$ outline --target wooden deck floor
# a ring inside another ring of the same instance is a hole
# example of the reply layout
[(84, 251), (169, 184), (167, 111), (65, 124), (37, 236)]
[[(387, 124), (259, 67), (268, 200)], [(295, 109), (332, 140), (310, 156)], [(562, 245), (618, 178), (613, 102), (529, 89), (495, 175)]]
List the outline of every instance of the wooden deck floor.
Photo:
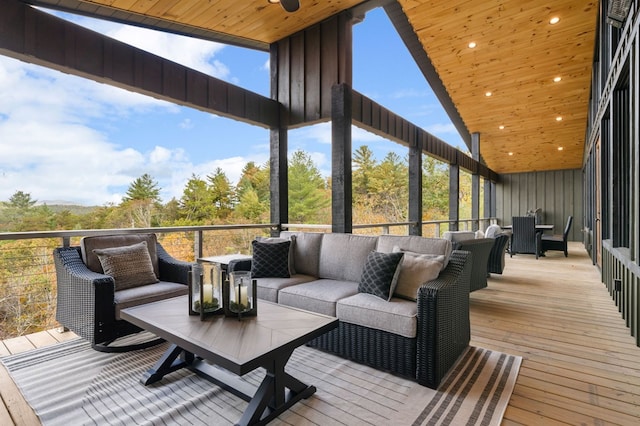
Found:
[[(600, 279), (598, 270), (592, 264), (581, 244), (571, 244), (569, 259), (559, 252), (549, 252), (547, 257), (537, 260), (532, 255), (518, 255), (508, 259), (504, 275), (491, 276), (488, 288), (471, 293), (472, 344), (523, 356), (523, 362), (514, 392), (504, 418), (503, 425), (525, 424), (530, 425), (577, 424), (596, 425), (612, 424), (631, 425), (640, 424), (640, 352)], [(38, 423), (35, 416), (24, 402), (4, 369), (0, 366), (0, 425), (30, 425)], [(0, 342), (0, 356), (18, 352), (72, 338), (74, 334), (51, 331)]]

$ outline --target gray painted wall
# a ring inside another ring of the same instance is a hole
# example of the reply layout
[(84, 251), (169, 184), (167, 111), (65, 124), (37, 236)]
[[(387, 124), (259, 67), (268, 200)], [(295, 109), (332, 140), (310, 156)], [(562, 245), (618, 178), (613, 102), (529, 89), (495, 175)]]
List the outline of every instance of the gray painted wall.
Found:
[(501, 182), (496, 185), (496, 215), (500, 225), (510, 225), (512, 216), (526, 215), (527, 211), (538, 208), (542, 209), (545, 223), (554, 225), (554, 233), (559, 235), (563, 232), (568, 216), (573, 215), (573, 224), (568, 239), (572, 241), (583, 241), (582, 229), (583, 219), (583, 175), (580, 169), (567, 170), (508, 174), (501, 175)]

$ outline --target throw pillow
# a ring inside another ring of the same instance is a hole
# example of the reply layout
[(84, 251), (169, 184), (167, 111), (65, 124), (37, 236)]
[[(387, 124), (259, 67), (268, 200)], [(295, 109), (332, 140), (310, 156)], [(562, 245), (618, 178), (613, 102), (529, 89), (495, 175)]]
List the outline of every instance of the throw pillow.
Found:
[(481, 230), (477, 230), (475, 233), (475, 239), (480, 239), (485, 238), (485, 235), (483, 231)]
[(367, 257), (363, 270), (358, 288), (358, 293), (368, 293), (376, 296), (388, 301), (393, 294), (398, 280), (398, 276), (404, 253), (384, 253), (372, 251)]
[(294, 254), (296, 239), (296, 235), (292, 235), (288, 238), (270, 237), (256, 237), (256, 241), (267, 243), (277, 243), (281, 242), (290, 241), (291, 242), (289, 250), (288, 264), (289, 270), (289, 275), (295, 275), (296, 273), (294, 261)]
[(419, 256), (423, 259), (433, 260), (441, 264), (441, 271), (446, 267), (446, 256), (444, 255), (432, 254), (415, 252), (401, 248), (399, 246), (395, 246), (392, 248), (392, 252), (403, 252), (407, 255)]
[(443, 267), (444, 256), (433, 257), (433, 255), (428, 255), (415, 253), (405, 252), (405, 254), (399, 273), (394, 295), (406, 299), (416, 301), (418, 289), (421, 285), (438, 277)]
[(128, 246), (117, 247), (101, 249), (94, 249), (93, 252), (98, 257), (105, 274), (114, 278), (116, 291), (159, 282), (158, 278), (155, 274), (146, 241)]
[(485, 233), (485, 237), (488, 238), (495, 238), (498, 234), (502, 232), (501, 226), (497, 225), (491, 225), (486, 229)]
[(253, 278), (290, 278), (289, 267), (289, 253), (291, 241), (265, 243), (254, 240), (252, 243), (252, 261), (251, 272)]

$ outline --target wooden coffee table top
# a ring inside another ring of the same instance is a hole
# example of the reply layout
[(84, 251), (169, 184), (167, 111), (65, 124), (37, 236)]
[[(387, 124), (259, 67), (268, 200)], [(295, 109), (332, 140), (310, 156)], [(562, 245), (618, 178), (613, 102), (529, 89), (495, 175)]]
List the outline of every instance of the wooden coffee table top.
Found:
[(246, 317), (241, 320), (223, 315), (213, 316), (201, 321), (199, 316), (188, 316), (188, 296), (174, 298), (121, 310), (122, 318), (172, 343), (205, 359), (213, 362), (238, 375), (242, 375), (258, 367), (271, 357), (277, 357), (282, 350), (291, 350), (336, 327), (338, 323), (337, 318), (280, 305), (261, 300), (257, 304), (259, 314), (255, 317)]

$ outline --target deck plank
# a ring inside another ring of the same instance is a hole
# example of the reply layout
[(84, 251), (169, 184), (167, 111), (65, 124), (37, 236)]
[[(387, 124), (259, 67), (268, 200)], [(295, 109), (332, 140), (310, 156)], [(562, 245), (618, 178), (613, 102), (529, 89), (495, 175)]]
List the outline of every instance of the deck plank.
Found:
[[(600, 278), (598, 269), (593, 266), (581, 244), (570, 243), (570, 255), (567, 259), (558, 251), (536, 261), (535, 256), (517, 255), (508, 259), (504, 274), (490, 276), (487, 288), (473, 292), (470, 297), (472, 336), (471, 344), (522, 356), (523, 360), (515, 389), (503, 421), (503, 425), (616, 424), (640, 424), (640, 351)], [(0, 368), (1, 396), (12, 395), (5, 401), (9, 413), (26, 425), (37, 424), (37, 418), (20, 396), (4, 368)], [(14, 353), (37, 346), (77, 338), (75, 334), (50, 330), (37, 335), (11, 339), (0, 344), (0, 354)], [(0, 424), (4, 424), (3, 409), (0, 405)]]

